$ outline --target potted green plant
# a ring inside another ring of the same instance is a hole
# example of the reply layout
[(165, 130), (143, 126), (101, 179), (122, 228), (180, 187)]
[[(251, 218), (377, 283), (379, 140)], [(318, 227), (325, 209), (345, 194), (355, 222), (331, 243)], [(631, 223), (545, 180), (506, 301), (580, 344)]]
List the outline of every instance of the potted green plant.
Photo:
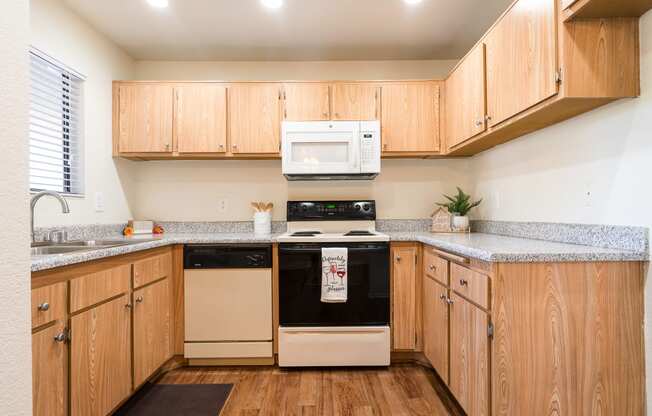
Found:
[(449, 201), (436, 204), (438, 205), (447, 208), (449, 212), (453, 215), (452, 222), (453, 222), (452, 226), (455, 231), (468, 231), (470, 226), (467, 214), (473, 208), (477, 207), (483, 201), (481, 199), (471, 203), (471, 196), (464, 193), (460, 187), (457, 187), (458, 194), (453, 197), (444, 194), (443, 196)]

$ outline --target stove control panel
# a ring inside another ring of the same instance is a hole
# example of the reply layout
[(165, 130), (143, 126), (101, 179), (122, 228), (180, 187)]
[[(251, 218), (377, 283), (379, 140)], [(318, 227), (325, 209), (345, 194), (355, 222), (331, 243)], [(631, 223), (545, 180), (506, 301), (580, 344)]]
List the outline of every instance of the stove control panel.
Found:
[(287, 221), (296, 221), (353, 220), (363, 220), (372, 221), (376, 219), (376, 210), (375, 201), (371, 200), (361, 200), (357, 201), (288, 201), (287, 206)]

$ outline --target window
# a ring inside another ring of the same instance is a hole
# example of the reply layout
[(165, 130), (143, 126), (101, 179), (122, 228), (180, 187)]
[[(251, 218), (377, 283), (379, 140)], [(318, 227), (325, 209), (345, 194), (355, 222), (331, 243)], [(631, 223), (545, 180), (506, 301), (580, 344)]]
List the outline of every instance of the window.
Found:
[(66, 194), (83, 194), (82, 149), (82, 95), (83, 77), (36, 50), (31, 50), (30, 55), (30, 64), (31, 70), (30, 91), (29, 143), (30, 191), (51, 190)]

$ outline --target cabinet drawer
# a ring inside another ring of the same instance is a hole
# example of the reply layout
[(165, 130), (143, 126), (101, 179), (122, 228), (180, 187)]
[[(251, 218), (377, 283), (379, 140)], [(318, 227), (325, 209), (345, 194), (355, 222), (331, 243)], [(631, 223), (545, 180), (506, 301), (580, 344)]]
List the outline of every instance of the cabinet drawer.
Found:
[(489, 302), (489, 279), (487, 276), (453, 263), (451, 266), (450, 280), (451, 278), (451, 288), (456, 292), (471, 301), (486, 309), (488, 308)]
[(71, 280), (70, 285), (71, 297), (70, 301), (71, 313), (75, 312), (121, 294), (129, 291), (129, 284), (131, 265), (127, 264), (100, 271)]
[(168, 276), (171, 271), (171, 253), (168, 252), (163, 254), (157, 255), (134, 263), (133, 285), (134, 289)]
[(449, 282), (448, 275), (448, 261), (440, 257), (433, 253), (427, 246), (424, 250), (424, 274), (436, 280), (444, 285), (448, 286)]
[(32, 328), (43, 325), (64, 317), (66, 313), (66, 282), (63, 282), (31, 290), (31, 306)]

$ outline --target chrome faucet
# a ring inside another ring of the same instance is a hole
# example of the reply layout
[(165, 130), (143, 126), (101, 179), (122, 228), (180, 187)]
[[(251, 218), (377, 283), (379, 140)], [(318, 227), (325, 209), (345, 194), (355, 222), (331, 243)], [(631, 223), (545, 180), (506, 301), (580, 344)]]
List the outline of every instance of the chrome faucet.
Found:
[(35, 242), (34, 223), (34, 210), (35, 206), (39, 199), (45, 196), (51, 196), (55, 198), (60, 202), (63, 214), (66, 214), (70, 212), (69, 206), (67, 202), (63, 196), (56, 192), (52, 191), (43, 191), (36, 194), (31, 198), (30, 207), (30, 225), (31, 239), (32, 243)]

